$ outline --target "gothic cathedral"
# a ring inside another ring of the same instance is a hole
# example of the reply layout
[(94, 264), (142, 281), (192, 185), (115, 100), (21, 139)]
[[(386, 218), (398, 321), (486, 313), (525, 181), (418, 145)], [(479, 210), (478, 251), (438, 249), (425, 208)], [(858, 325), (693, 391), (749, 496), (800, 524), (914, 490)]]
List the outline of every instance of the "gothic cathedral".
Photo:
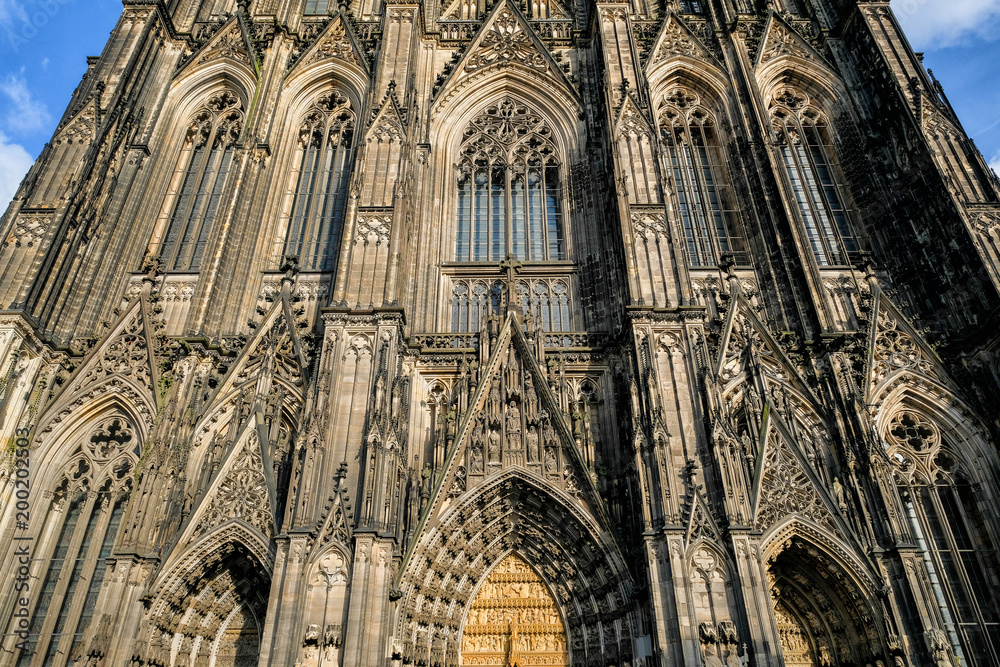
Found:
[(0, 581), (0, 666), (11, 667), (998, 667), (1000, 656), (1000, 186), (884, 0), (340, 0), (128, 0), (102, 55), (93, 58), (56, 131), (3, 217), (0, 253)]

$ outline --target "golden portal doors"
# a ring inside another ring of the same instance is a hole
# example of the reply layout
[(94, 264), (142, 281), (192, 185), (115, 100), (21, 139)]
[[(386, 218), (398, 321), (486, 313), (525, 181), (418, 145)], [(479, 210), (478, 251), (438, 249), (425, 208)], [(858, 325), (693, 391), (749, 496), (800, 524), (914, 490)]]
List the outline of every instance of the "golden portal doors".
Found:
[(461, 666), (532, 667), (568, 667), (566, 632), (554, 600), (546, 585), (530, 566), (518, 556), (511, 553), (489, 575), (470, 606), (463, 633)]

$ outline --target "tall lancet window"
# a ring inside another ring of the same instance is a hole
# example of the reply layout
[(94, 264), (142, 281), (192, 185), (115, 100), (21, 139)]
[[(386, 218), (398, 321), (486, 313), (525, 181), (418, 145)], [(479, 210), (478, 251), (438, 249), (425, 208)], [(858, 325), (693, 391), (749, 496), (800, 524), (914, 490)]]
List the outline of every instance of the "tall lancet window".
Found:
[(884, 434), (889, 457), (896, 467), (895, 475), (908, 511), (928, 553), (944, 600), (949, 609), (967, 664), (978, 667), (1000, 664), (1000, 597), (997, 593), (1000, 582), (995, 541), (981, 512), (974, 484), (966, 466), (942, 439), (938, 426), (917, 412), (903, 410), (894, 416)]
[(342, 92), (335, 90), (320, 97), (308, 111), (299, 129), (298, 144), (291, 173), (293, 193), (284, 250), (286, 256), (295, 256), (304, 271), (329, 271), (333, 269), (336, 255), (336, 246), (342, 226), (346, 204), (355, 119), (349, 100)]
[(743, 227), (730, 190), (729, 179), (713, 115), (701, 104), (697, 94), (679, 87), (668, 95), (659, 116), (661, 136), (664, 144), (679, 217), (683, 227), (688, 257), (692, 267), (717, 266), (722, 255), (732, 254), (739, 265), (748, 263)]
[(36, 655), (35, 665), (69, 665), (78, 659), (83, 664), (84, 638), (94, 619), (107, 567), (132, 486), (132, 477), (140, 452), (139, 443), (129, 422), (121, 417), (111, 417), (100, 422), (77, 446), (53, 491), (51, 505), (36, 537), (31, 572), (38, 582), (37, 594), (33, 595), (26, 647), (17, 658), (17, 667), (29, 667)]
[(507, 98), (487, 109), (469, 124), (464, 136), (459, 160), (456, 260), (460, 262), (496, 262), (511, 256), (520, 261), (541, 262), (565, 259), (561, 167), (550, 129), (539, 115), (522, 103)]
[(819, 266), (847, 265), (859, 250), (847, 207), (848, 197), (842, 186), (842, 180), (828, 124), (823, 114), (812, 105), (803, 93), (792, 89), (783, 89), (773, 100), (771, 111), (772, 123), (783, 162), (807, 238)]
[(214, 223), (222, 215), (224, 206), (222, 198), (235, 151), (236, 143), (242, 131), (244, 119), (241, 100), (229, 91), (214, 94), (195, 115), (190, 124), (177, 167), (169, 198), (173, 200), (169, 223), (160, 253), (164, 266), (170, 271), (199, 271)]

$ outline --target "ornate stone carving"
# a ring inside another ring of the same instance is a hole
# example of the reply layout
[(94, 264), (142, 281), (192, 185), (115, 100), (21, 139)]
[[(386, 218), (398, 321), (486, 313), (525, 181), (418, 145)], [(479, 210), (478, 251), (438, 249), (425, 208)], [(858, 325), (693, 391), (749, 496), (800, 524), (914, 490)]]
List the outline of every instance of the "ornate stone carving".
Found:
[(501, 9), (487, 29), (475, 52), (470, 55), (465, 64), (465, 72), (472, 72), (492, 66), (506, 67), (514, 63), (539, 71), (548, 71), (548, 64), (546, 59), (531, 40), (521, 22), (510, 8)]
[(198, 59), (198, 64), (205, 64), (223, 58), (229, 59), (249, 64), (251, 59), (247, 46), (247, 42), (239, 23), (234, 21), (230, 27), (220, 36), (213, 38), (208, 47)]
[(270, 537), (273, 531), (273, 521), (267, 483), (263, 469), (264, 464), (256, 431), (252, 429), (249, 436), (245, 439), (239, 450), (233, 453), (233, 461), (201, 518), (196, 532), (204, 532), (234, 519), (245, 521)]
[(323, 34), (304, 64), (309, 64), (330, 58), (335, 58), (356, 64), (362, 64), (352, 43), (347, 34), (347, 29), (341, 18), (337, 17)]
[(31, 247), (44, 237), (53, 218), (52, 214), (21, 213), (17, 217), (14, 225), (4, 242), (5, 247), (13, 243), (17, 247), (25, 246)]
[(551, 667), (568, 665), (566, 634), (558, 608), (547, 586), (529, 565), (518, 555), (512, 554), (503, 560), (489, 575), (470, 605), (462, 639), (462, 664), (487, 666), (524, 665)]
[(392, 214), (381, 214), (363, 213), (358, 215), (356, 231), (354, 242), (367, 245), (370, 244), (380, 245), (388, 243), (390, 239), (390, 232), (392, 224)]
[(755, 524), (762, 529), (766, 529), (784, 517), (790, 515), (799, 516), (813, 521), (820, 525), (830, 528), (835, 528), (832, 516), (815, 487), (809, 479), (802, 465), (782, 436), (772, 426), (764, 456), (764, 468), (760, 484), (758, 507)]
[(813, 56), (805, 46), (802, 39), (796, 34), (785, 27), (775, 19), (770, 26), (760, 58), (761, 65), (767, 63), (774, 59), (784, 56), (793, 56), (812, 61)]

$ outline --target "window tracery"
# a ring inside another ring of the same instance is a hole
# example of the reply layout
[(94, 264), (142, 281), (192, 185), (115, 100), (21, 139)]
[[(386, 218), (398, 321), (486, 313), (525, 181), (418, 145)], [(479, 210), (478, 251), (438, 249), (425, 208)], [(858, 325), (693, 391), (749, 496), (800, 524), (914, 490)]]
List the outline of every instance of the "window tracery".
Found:
[(742, 225), (735, 206), (714, 116), (705, 107), (697, 95), (688, 89), (677, 87), (668, 94), (658, 116), (661, 136), (665, 147), (669, 170), (684, 231), (689, 260), (694, 267), (716, 266), (723, 254), (732, 254), (740, 265), (749, 262)]
[(346, 95), (341, 90), (334, 90), (319, 97), (308, 110), (299, 128), (297, 148), (292, 159), (293, 168), (290, 174), (289, 198), (291, 202), (286, 214), (288, 221), (283, 255), (297, 257), (301, 270), (312, 271), (332, 271), (337, 254), (336, 243), (340, 236), (346, 203), (355, 125), (355, 114)]
[(160, 255), (169, 271), (198, 271), (215, 221), (221, 210), (221, 199), (245, 117), (240, 98), (232, 92), (224, 91), (214, 95), (196, 112), (189, 125), (171, 188), (174, 201)]
[(896, 482), (931, 558), (955, 621), (966, 656), (972, 665), (993, 665), (1000, 656), (1000, 609), (995, 594), (998, 577), (995, 543), (980, 512), (966, 466), (942, 438), (939, 427), (920, 413), (910, 410), (900, 410), (890, 421), (884, 433), (888, 456), (893, 463)]
[(100, 421), (77, 448), (55, 488), (51, 505), (40, 535), (55, 536), (53, 541), (39, 543), (31, 565), (32, 573), (41, 583), (28, 630), (29, 636), (17, 662), (17, 667), (29, 667), (35, 654), (44, 655), (44, 665), (65, 664), (62, 656), (68, 656), (71, 662), (83, 649), (83, 638), (92, 620), (106, 572), (107, 560), (110, 556), (133, 484), (132, 474), (138, 462), (140, 447), (133, 426), (123, 417), (113, 416)]
[(563, 208), (560, 175), (561, 166), (550, 128), (541, 117), (527, 106), (508, 97), (488, 108), (471, 122), (463, 137), (460, 160), (458, 164), (458, 191), (456, 259), (461, 262), (499, 261), (509, 256), (521, 261), (548, 261), (565, 259), (566, 252), (563, 234)]
[(785, 169), (809, 243), (819, 266), (845, 265), (853, 261), (860, 249), (854, 233), (847, 204), (848, 198), (843, 186), (829, 125), (824, 115), (803, 92), (792, 88), (783, 88), (774, 95), (771, 104), (772, 126)]

